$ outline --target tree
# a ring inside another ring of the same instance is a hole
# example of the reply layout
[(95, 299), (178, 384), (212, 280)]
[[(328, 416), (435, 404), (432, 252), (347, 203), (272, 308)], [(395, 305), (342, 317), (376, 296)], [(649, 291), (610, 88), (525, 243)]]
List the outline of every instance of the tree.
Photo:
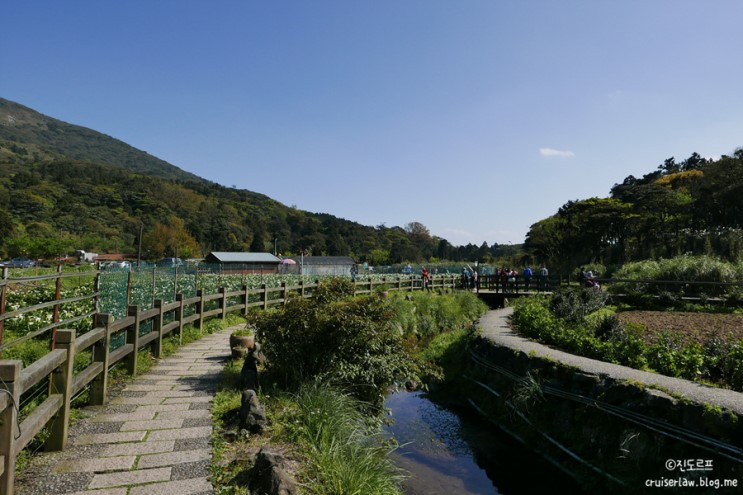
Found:
[(155, 224), (148, 232), (143, 235), (142, 242), (143, 252), (150, 258), (159, 258), (168, 256), (190, 257), (202, 254), (196, 241), (185, 228), (181, 219), (174, 217), (170, 219), (171, 225), (159, 223)]

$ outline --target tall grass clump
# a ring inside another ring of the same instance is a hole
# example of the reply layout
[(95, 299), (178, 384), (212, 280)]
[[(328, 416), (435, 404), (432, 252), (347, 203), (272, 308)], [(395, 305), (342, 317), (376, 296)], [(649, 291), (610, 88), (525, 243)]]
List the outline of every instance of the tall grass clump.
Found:
[(487, 311), (487, 307), (474, 293), (463, 291), (458, 292), (441, 294), (421, 292), (409, 293), (397, 293), (389, 296), (389, 303), (394, 309), (393, 324), (408, 338), (413, 338), (429, 339), (441, 333), (466, 328)]
[(331, 387), (316, 384), (303, 386), (296, 395), (297, 411), (290, 434), (296, 442), (305, 446), (309, 463), (303, 475), (306, 479), (305, 489), (310, 493), (319, 495), (372, 494), (385, 495), (399, 495), (404, 477), (402, 471), (395, 467), (388, 456), (390, 449), (376, 432), (377, 424), (370, 424), (363, 412), (363, 406), (358, 400)]
[[(678, 295), (691, 294), (720, 294), (729, 289), (713, 287), (712, 283), (730, 283), (739, 282), (743, 276), (743, 263), (732, 263), (709, 255), (692, 256), (688, 254), (668, 259), (647, 260), (629, 263), (621, 267), (615, 274), (614, 278), (646, 281), (652, 283), (634, 282), (627, 282), (612, 284), (611, 288), (612, 292), (618, 292), (634, 294), (674, 294)], [(672, 282), (680, 282), (711, 283), (707, 286), (693, 284), (661, 284), (665, 281)]]

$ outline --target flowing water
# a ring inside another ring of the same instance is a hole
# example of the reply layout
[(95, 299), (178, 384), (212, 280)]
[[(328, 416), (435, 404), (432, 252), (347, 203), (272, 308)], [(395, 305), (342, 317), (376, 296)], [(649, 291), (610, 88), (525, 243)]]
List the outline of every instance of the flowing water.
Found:
[(388, 395), (385, 406), (390, 409), (394, 423), (384, 428), (388, 434), (394, 436), (400, 446), (393, 455), (396, 464), (411, 474), (406, 485), (406, 495), (432, 495), (441, 494), (452, 495), (491, 494), (516, 495), (538, 493), (580, 493), (573, 481), (537, 456), (526, 451), (522, 447), (503, 435), (496, 433), (494, 427), (478, 418), (462, 417), (429, 401), (421, 392), (401, 392)]

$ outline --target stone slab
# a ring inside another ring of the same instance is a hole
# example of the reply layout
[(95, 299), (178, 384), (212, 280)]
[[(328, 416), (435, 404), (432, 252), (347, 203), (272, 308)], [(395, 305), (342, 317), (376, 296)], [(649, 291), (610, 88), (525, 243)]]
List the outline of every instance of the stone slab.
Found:
[(209, 449), (199, 449), (197, 450), (189, 450), (141, 456), (137, 465), (138, 469), (152, 468), (200, 461), (212, 459)]
[(175, 445), (175, 440), (167, 440), (163, 441), (151, 441), (115, 444), (106, 445), (100, 455), (104, 457), (108, 456), (137, 455), (161, 453), (174, 451)]
[(210, 396), (192, 396), (194, 397), (176, 398), (166, 398), (162, 400), (164, 405), (184, 403), (202, 403), (211, 402), (214, 398)]
[(149, 405), (162, 404), (163, 398), (159, 397), (143, 396), (141, 397), (118, 397), (113, 400), (109, 403), (114, 405), (119, 404), (144, 405)]
[(148, 436), (148, 440), (156, 441), (157, 440), (171, 440), (191, 438), (210, 437), (212, 432), (212, 426), (207, 426), (205, 427), (201, 427), (185, 428), (173, 430), (159, 430), (150, 432)]
[(194, 410), (170, 411), (159, 412), (156, 419), (169, 419), (202, 418), (207, 418), (211, 416), (210, 410), (206, 409), (198, 409)]
[(189, 397), (193, 396), (196, 392), (192, 390), (191, 391), (185, 390), (160, 390), (158, 391), (154, 391), (148, 392), (147, 396), (156, 397), (168, 398), (183, 397)]
[(102, 422), (122, 422), (138, 420), (153, 420), (157, 411), (138, 410), (138, 409), (130, 413), (99, 414), (91, 418), (91, 422), (101, 423)]
[(172, 385), (164, 384), (151, 385), (141, 384), (135, 384), (128, 385), (125, 389), (125, 391), (145, 391), (143, 392), (159, 391), (172, 390)]
[(147, 432), (143, 431), (131, 431), (129, 432), (103, 433), (99, 434), (87, 434), (81, 435), (75, 439), (75, 445), (88, 445), (114, 443), (127, 442), (135, 442), (143, 440)]
[(82, 491), (67, 493), (63, 495), (127, 495), (128, 489), (124, 487), (120, 488), (114, 488), (95, 490)]
[(147, 470), (139, 470), (117, 473), (99, 474), (94, 477), (88, 487), (90, 489), (102, 488), (140, 484), (150, 483), (160, 481), (169, 481), (171, 476), (171, 467), (165, 467)]
[(213, 487), (207, 478), (195, 478), (189, 479), (159, 483), (155, 483), (147, 485), (132, 487), (128, 495), (171, 495), (175, 494), (182, 495), (187, 495), (201, 493), (212, 493)]
[(137, 411), (152, 411), (156, 412), (169, 411), (185, 410), (189, 409), (189, 403), (178, 403), (174, 404), (168, 404), (146, 405), (142, 405), (136, 408)]
[(85, 458), (62, 461), (56, 465), (53, 471), (57, 473), (90, 472), (123, 471), (128, 471), (133, 467), (136, 457), (134, 456), (120, 456), (116, 457), (109, 457), (86, 459)]
[(156, 430), (180, 428), (183, 423), (183, 419), (155, 419), (157, 420), (141, 421), (132, 421), (126, 422), (121, 426), (121, 431), (148, 430)]

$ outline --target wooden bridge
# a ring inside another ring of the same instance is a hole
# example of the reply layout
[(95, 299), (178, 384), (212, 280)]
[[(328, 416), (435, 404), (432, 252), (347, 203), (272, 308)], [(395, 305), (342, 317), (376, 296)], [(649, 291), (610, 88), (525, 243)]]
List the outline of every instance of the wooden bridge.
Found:
[(492, 308), (500, 308), (504, 307), (507, 300), (538, 294), (551, 294), (554, 289), (561, 287), (565, 287), (569, 285), (569, 279), (559, 276), (547, 277), (543, 278), (538, 275), (532, 277), (528, 279), (522, 276), (507, 277), (494, 275), (482, 275), (478, 280), (477, 286), (474, 289), (482, 300)]

